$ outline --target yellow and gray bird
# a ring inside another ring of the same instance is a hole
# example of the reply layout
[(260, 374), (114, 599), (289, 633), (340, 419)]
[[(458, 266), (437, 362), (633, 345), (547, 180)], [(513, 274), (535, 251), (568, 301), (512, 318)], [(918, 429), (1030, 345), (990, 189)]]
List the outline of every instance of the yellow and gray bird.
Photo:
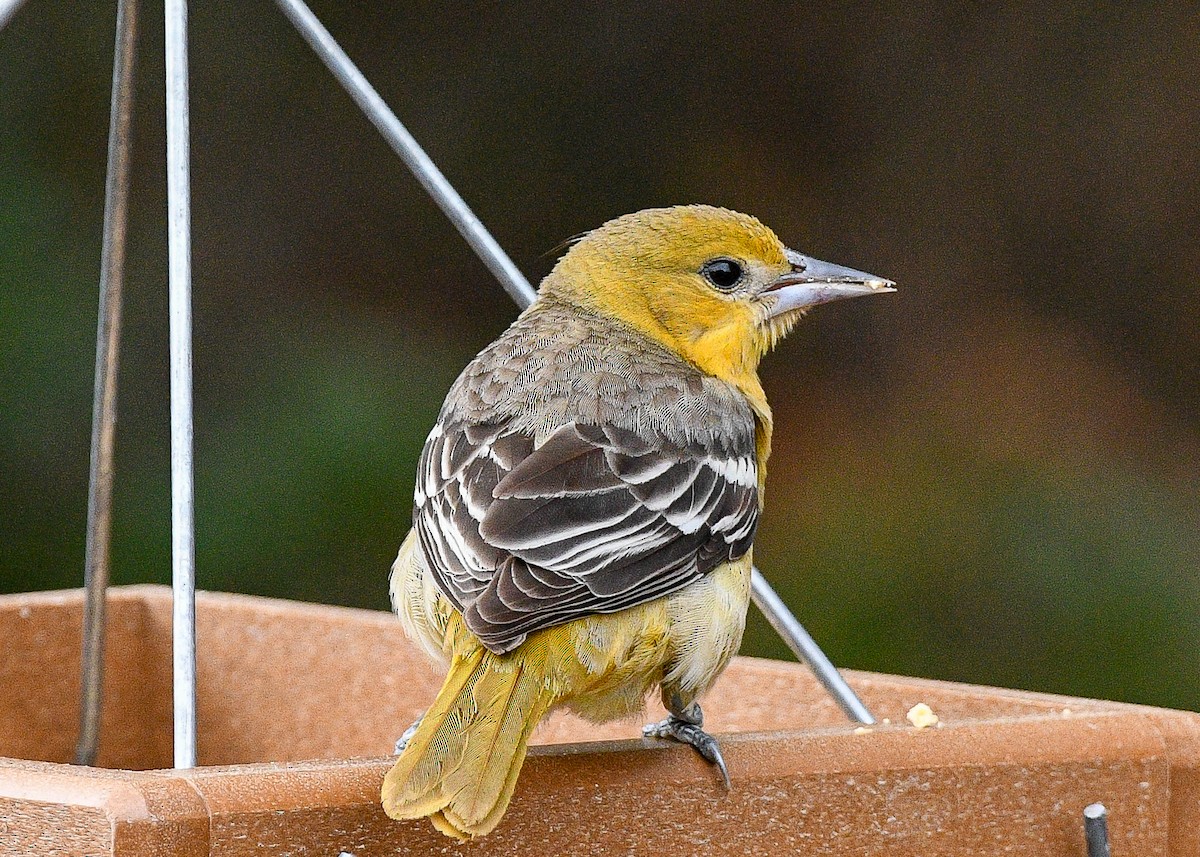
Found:
[(509, 804), (533, 729), (548, 712), (562, 706), (596, 722), (629, 717), (657, 687), (669, 715), (644, 733), (689, 743), (728, 778), (716, 740), (705, 732), (699, 700), (740, 647), (750, 595), (751, 549), (762, 508), (773, 421), (756, 369), (761, 358), (809, 308), (825, 302), (894, 290), (888, 280), (811, 258), (784, 246), (772, 231), (750, 215), (698, 205), (646, 210), (610, 221), (574, 243), (542, 283), (537, 300), (465, 369), (450, 390), (418, 463), (412, 529), (401, 547), (390, 577), (393, 604), (408, 634), (448, 669), (444, 684), (426, 713), (398, 742), (401, 754), (382, 784), (383, 809), (394, 819), (427, 818), (446, 835), (465, 840), (491, 832)]

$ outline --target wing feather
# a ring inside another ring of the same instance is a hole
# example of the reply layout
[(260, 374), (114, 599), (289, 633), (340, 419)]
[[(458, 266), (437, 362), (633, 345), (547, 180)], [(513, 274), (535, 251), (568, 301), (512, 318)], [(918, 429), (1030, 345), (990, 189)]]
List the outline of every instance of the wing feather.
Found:
[(702, 441), (678, 442), (625, 428), (572, 423), (560, 427), (536, 448), (533, 437), (510, 422), (473, 423), (448, 421), (432, 432), (419, 464), (414, 517), (419, 537), (439, 589), (463, 612), (468, 626), (494, 652), (510, 651), (531, 632), (589, 614), (614, 612), (669, 593), (749, 550), (758, 519), (756, 467), (752, 442), (737, 448)]

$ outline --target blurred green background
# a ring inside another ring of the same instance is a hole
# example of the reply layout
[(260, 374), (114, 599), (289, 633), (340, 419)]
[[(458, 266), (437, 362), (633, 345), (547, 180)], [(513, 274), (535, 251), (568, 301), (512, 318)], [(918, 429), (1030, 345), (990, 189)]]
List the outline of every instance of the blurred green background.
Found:
[[(836, 663), (861, 668), (1200, 709), (1200, 243), (1200, 15), (1193, 4), (1058, 3), (984, 4), (342, 4), (313, 2), (318, 13), (531, 279), (547, 273), (559, 241), (619, 214), (653, 205), (704, 201), (755, 213), (796, 248), (898, 280), (898, 295), (820, 309), (767, 361), (763, 378), (778, 414), (769, 503), (756, 549), (758, 562)], [(197, 559), (201, 587), (385, 609), (387, 568), (409, 523), (414, 462), (446, 389), (462, 366), (515, 316), (507, 298), (271, 2), (191, 4)], [(0, 592), (79, 586), (82, 566), (104, 164), (115, 4), (33, 0), (0, 35)], [(143, 15), (113, 554), (116, 582), (169, 581), (169, 476), (161, 7), (149, 3)], [(754, 616), (744, 652), (788, 656), (761, 619)]]

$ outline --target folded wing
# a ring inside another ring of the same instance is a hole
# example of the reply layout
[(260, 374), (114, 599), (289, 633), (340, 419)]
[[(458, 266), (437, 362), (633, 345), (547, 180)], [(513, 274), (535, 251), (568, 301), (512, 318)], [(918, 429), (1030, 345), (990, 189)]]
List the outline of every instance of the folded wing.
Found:
[(697, 440), (682, 444), (612, 426), (565, 424), (535, 449), (533, 439), (505, 423), (448, 425), (434, 430), (421, 456), (416, 494), (415, 525), (440, 590), (462, 611), (468, 626), (492, 652), (515, 649), (531, 632), (590, 614), (614, 612), (675, 591), (727, 561), (744, 555), (750, 549), (758, 518), (757, 475), (753, 449), (719, 449)]

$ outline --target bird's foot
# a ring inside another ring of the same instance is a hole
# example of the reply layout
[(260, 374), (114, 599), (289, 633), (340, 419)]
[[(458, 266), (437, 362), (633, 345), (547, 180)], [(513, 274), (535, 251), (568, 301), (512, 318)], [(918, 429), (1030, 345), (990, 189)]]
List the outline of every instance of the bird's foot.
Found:
[(691, 746), (706, 760), (717, 767), (722, 777), (727, 790), (731, 788), (730, 778), (716, 739), (704, 731), (698, 723), (694, 723), (671, 714), (665, 719), (659, 722), (646, 725), (643, 729), (643, 735), (648, 737), (672, 739)]
[(403, 752), (409, 742), (415, 734), (422, 721), (423, 717), (418, 717), (404, 732), (395, 742), (394, 754), (399, 755)]

